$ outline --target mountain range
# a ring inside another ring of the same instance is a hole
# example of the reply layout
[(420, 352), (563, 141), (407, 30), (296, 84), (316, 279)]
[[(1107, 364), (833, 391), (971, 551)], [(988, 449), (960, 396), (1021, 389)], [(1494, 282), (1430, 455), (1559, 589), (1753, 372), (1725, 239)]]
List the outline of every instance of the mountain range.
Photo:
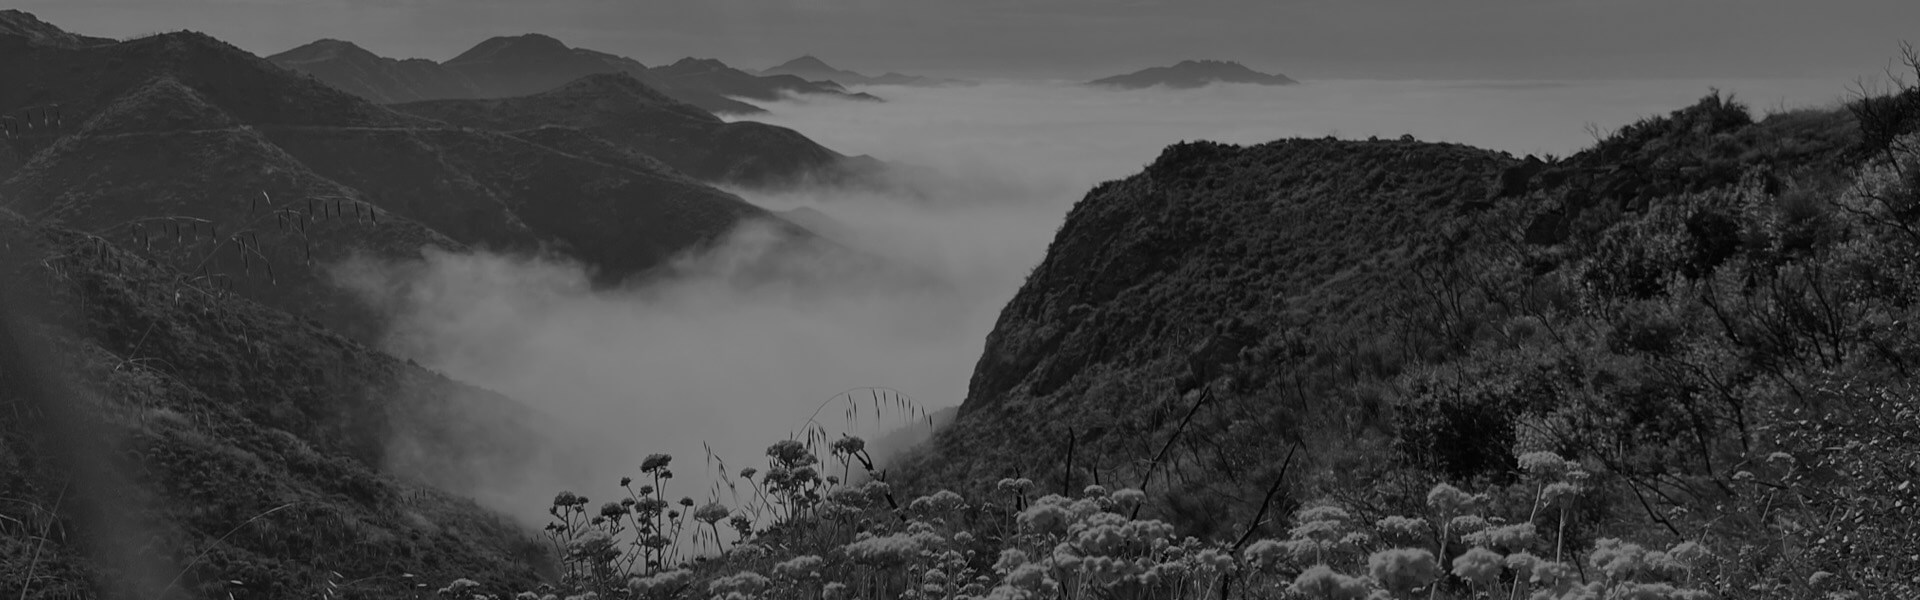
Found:
[(381, 104), (431, 100), (497, 98), (522, 96), (548, 91), (587, 75), (617, 73), (633, 76), (676, 99), (715, 113), (754, 114), (765, 110), (736, 98), (774, 102), (788, 94), (813, 94), (872, 101), (880, 100), (870, 95), (849, 93), (837, 85), (815, 83), (792, 77), (760, 77), (709, 59), (686, 59), (667, 66), (651, 68), (633, 59), (582, 48), (572, 48), (548, 35), (528, 34), (490, 38), (449, 60), (439, 63), (423, 59), (401, 60), (379, 56), (350, 42), (330, 39), (317, 41), (267, 57), (275, 64), (313, 76), (330, 85)]
[(1179, 89), (1196, 88), (1217, 83), (1236, 83), (1275, 86), (1298, 84), (1298, 82), (1283, 75), (1260, 73), (1236, 62), (1211, 60), (1187, 60), (1168, 67), (1154, 67), (1127, 74), (1103, 78), (1088, 83), (1094, 86), (1133, 89), (1156, 87), (1166, 87)]
[(758, 72), (762, 75), (790, 75), (816, 82), (829, 81), (845, 86), (876, 85), (890, 85), (928, 87), (945, 87), (973, 85), (968, 81), (901, 74), (896, 72), (889, 72), (879, 76), (868, 76), (857, 72), (835, 68), (817, 57), (806, 55)]
[[(9, 139), (0, 162), (0, 203), (16, 212), (137, 246), (144, 254), (223, 287), (367, 340), (383, 327), (379, 318), (331, 284), (327, 266), (355, 255), (401, 261), (428, 247), (552, 253), (586, 263), (603, 284), (638, 276), (680, 253), (716, 242), (742, 222), (766, 221), (804, 241), (807, 231), (698, 179), (791, 180), (844, 165), (872, 165), (838, 155), (787, 129), (752, 123), (728, 123), (623, 76), (600, 76), (554, 92), (517, 101), (445, 101), (393, 110), (284, 69), (202, 34), (176, 32), (107, 45), (45, 44), (5, 35), (0, 78), (31, 83), (0, 89), (0, 111), (39, 126)], [(688, 172), (653, 158), (668, 155)]]

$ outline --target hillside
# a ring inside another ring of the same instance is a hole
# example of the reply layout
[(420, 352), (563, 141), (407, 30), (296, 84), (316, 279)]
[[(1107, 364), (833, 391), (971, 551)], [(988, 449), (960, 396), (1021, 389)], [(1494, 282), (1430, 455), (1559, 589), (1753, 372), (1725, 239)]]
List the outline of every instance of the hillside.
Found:
[(655, 157), (675, 169), (702, 180), (759, 185), (770, 185), (813, 178), (830, 179), (851, 166), (846, 157), (819, 145), (789, 129), (753, 122), (726, 122), (692, 106), (674, 100), (627, 75), (591, 75), (554, 90), (524, 97), (498, 100), (446, 100), (394, 105), (394, 110), (459, 125), (508, 132), (553, 125), (578, 129), (633, 153)]
[(645, 272), (680, 252), (714, 242), (743, 221), (777, 217), (643, 156), (618, 151), (587, 156), (543, 144), (540, 138), (464, 128), (387, 109), (285, 70), (201, 34), (181, 33), (95, 47), (23, 46), (0, 51), (0, 77), (33, 83), (0, 89), (0, 113), (57, 104), (61, 122), (7, 142), (25, 162), (0, 173), (0, 203), (25, 214), (102, 235), (273, 306), (310, 317), (366, 340), (383, 324), (329, 284), (328, 266), (355, 254), (396, 260), (417, 256), (422, 246), (556, 252), (585, 262), (606, 284)]
[[(1890, 458), (1920, 447), (1907, 373), (1920, 347), (1903, 324), (1913, 315), (1906, 204), (1914, 194), (1911, 145), (1868, 145), (1847, 110), (1804, 110), (1753, 118), (1746, 107), (1715, 95), (1685, 109), (1634, 124), (1567, 159), (1514, 158), (1468, 148), (1408, 141), (1286, 140), (1247, 148), (1195, 142), (1169, 148), (1141, 174), (1101, 185), (1075, 206), (1044, 259), (999, 317), (955, 423), (897, 468), (894, 487), (917, 493), (966, 482), (988, 497), (1001, 478), (1030, 478), (1039, 492), (1071, 495), (1088, 484), (1148, 491), (1140, 518), (1165, 519), (1185, 534), (1242, 540), (1287, 535), (1290, 520), (1259, 526), (1255, 516), (1336, 505), (1363, 525), (1389, 515), (1423, 514), (1438, 484), (1496, 491), (1482, 510), (1527, 517), (1528, 498), (1505, 496), (1542, 473), (1523, 455), (1549, 451), (1580, 471), (1578, 521), (1559, 526), (1569, 548), (1620, 537), (1658, 545), (1693, 539), (1742, 560), (1723, 563), (1709, 581), (1732, 591), (1760, 577), (1779, 583), (1752, 597), (1800, 597), (1812, 580), (1872, 595), (1911, 593), (1915, 492), (1920, 463)], [(1317, 536), (1294, 528), (1292, 544)]]
[[(316, 325), (205, 286), (203, 282), (87, 234), (29, 223), (0, 209), (0, 409), (10, 416), (0, 421), (0, 531), (0, 579), (20, 598), (111, 597), (171, 598), (304, 597), (326, 594), (394, 598), (467, 575), (529, 587), (547, 563), (539, 546), (521, 529), (453, 494), (424, 486), (422, 480), (460, 490), (480, 460), (505, 469), (553, 468), (526, 460), (526, 427), (540, 417), (509, 399), (461, 384), (340, 337)], [(421, 452), (398, 455), (387, 448), (403, 434)], [(408, 473), (428, 479), (406, 480), (387, 473)]]
[(1091, 86), (1131, 89), (1158, 87), (1166, 87), (1178, 89), (1196, 88), (1217, 83), (1237, 83), (1273, 86), (1290, 85), (1299, 83), (1283, 75), (1260, 73), (1236, 62), (1208, 60), (1195, 61), (1188, 60), (1169, 67), (1154, 67), (1127, 74), (1104, 78), (1089, 82)]

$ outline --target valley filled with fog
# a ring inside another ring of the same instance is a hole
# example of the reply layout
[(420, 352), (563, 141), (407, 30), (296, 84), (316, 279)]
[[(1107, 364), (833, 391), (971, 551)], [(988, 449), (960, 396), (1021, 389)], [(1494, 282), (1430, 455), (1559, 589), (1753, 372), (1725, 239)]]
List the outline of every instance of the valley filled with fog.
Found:
[[(1656, 81), (1506, 82), (1319, 81), (1291, 87), (1217, 86), (1194, 90), (1106, 91), (1064, 84), (991, 82), (971, 87), (866, 89), (889, 100), (881, 104), (807, 98), (767, 104), (771, 114), (746, 118), (789, 127), (837, 151), (913, 166), (901, 193), (819, 188), (729, 190), (773, 211), (811, 209), (800, 223), (836, 242), (908, 268), (916, 277), (865, 277), (857, 270), (822, 268), (815, 277), (762, 281), (743, 278), (737, 267), (769, 249), (750, 227), (723, 247), (678, 260), (674, 276), (612, 289), (596, 289), (578, 264), (527, 256), (430, 254), (424, 263), (342, 265), (337, 279), (397, 311), (386, 348), (446, 374), (523, 400), (545, 413), (546, 460), (574, 468), (497, 469), (468, 490), (487, 505), (538, 525), (551, 495), (563, 488), (602, 498), (649, 453), (671, 453), (678, 475), (668, 492), (704, 500), (715, 488), (703, 459), (709, 448), (732, 469), (763, 464), (766, 444), (798, 433), (818, 406), (846, 389), (874, 386), (899, 390), (927, 412), (959, 405), (999, 310), (1042, 256), (1068, 209), (1096, 183), (1129, 176), (1174, 142), (1205, 139), (1249, 145), (1283, 137), (1396, 138), (1403, 135), (1524, 154), (1567, 156), (1621, 125), (1687, 105), (1717, 87), (1762, 111), (1831, 106), (1851, 94), (1846, 81)], [(824, 424), (873, 439), (901, 425), (926, 429), (926, 423), (892, 409), (847, 420), (840, 405), (822, 411)]]

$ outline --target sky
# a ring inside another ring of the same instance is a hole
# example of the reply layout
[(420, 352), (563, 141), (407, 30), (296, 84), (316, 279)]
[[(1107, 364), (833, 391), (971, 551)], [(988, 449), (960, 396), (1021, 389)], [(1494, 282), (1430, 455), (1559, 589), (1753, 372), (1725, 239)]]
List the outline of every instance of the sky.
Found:
[(1715, 76), (1754, 78), (1849, 78), (1881, 73), (1903, 39), (1919, 38), (1920, 3), (1909, 0), (486, 0), (15, 0), (9, 4), (75, 32), (116, 38), (181, 29), (201, 30), (263, 56), (321, 38), (350, 39), (382, 55), (445, 60), (490, 36), (535, 32), (553, 35), (569, 43), (660, 64), (686, 56), (718, 58), (741, 67), (762, 68), (808, 53), (849, 69), (984, 78), (1093, 78), (1191, 58), (1237, 60), (1257, 69), (1305, 79), (1634, 79)]

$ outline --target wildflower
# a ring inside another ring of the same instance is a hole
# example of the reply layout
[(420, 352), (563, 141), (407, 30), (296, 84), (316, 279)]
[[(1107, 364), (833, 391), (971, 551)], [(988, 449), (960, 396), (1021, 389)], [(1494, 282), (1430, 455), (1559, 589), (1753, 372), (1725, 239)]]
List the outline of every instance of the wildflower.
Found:
[(1518, 464), (1521, 470), (1535, 477), (1546, 479), (1557, 477), (1568, 469), (1569, 465), (1565, 459), (1554, 453), (1545, 451), (1525, 453), (1518, 458)]
[(1006, 583), (1017, 588), (1030, 591), (1039, 591), (1050, 578), (1047, 573), (1046, 567), (1038, 563), (1026, 563), (1016, 568), (1006, 576)]
[(758, 471), (757, 469), (750, 467), (742, 469), (739, 474), (740, 477), (744, 479), (751, 479)]
[(813, 464), (817, 461), (801, 442), (789, 439), (778, 442), (768, 447), (765, 454), (788, 468), (796, 468)]
[(1533, 575), (1533, 570), (1542, 563), (1542, 559), (1529, 553), (1523, 552), (1508, 554), (1504, 561), (1507, 568), (1513, 570), (1519, 579), (1530, 579)]
[(864, 450), (865, 441), (858, 437), (850, 436), (843, 434), (842, 438), (833, 442), (830, 446), (830, 450), (833, 454), (840, 455), (852, 455), (857, 454)]
[(645, 473), (654, 473), (667, 467), (671, 460), (671, 456), (664, 454), (651, 454), (643, 460), (641, 467), (641, 471)]
[(684, 497), (679, 500), (679, 504), (684, 507), (693, 507), (695, 503), (690, 497)]
[(1503, 556), (1484, 547), (1474, 547), (1452, 560), (1452, 573), (1475, 586), (1489, 585), (1497, 581), (1503, 567)]
[(964, 545), (973, 543), (975, 537), (969, 532), (965, 531), (961, 531), (953, 534), (953, 539), (956, 543)]
[(998, 559), (993, 567), (996, 572), (1008, 573), (1029, 562), (1028, 556), (1025, 552), (1018, 549), (1006, 549), (1001, 551)]
[(1243, 557), (1249, 565), (1258, 570), (1267, 571), (1276, 570), (1291, 554), (1285, 545), (1275, 540), (1263, 539), (1248, 545), (1243, 552)]
[(1407, 542), (1417, 540), (1425, 536), (1429, 530), (1428, 522), (1424, 519), (1399, 516), (1388, 516), (1376, 522), (1376, 529), (1381, 532), (1382, 537), (1396, 541)]
[(1643, 547), (1612, 538), (1596, 539), (1595, 546), (1589, 556), (1588, 564), (1615, 581), (1629, 579), (1646, 565), (1643, 561), (1646, 552)]
[(631, 477), (622, 477), (620, 481), (620, 486), (625, 487), (629, 486), (632, 482)]
[(1050, 495), (1036, 502), (1018, 514), (1015, 519), (1026, 532), (1041, 534), (1056, 534), (1064, 532), (1068, 523), (1073, 519), (1071, 515), (1062, 503), (1047, 501), (1054, 498), (1065, 499), (1055, 495)]
[(1616, 598), (1620, 600), (1669, 600), (1673, 598), (1678, 590), (1673, 585), (1666, 583), (1647, 583), (1627, 582), (1609, 591), (1608, 598)]
[(776, 564), (774, 570), (776, 576), (792, 579), (802, 579), (818, 576), (818, 571), (825, 565), (825, 561), (821, 557), (813, 555), (801, 556)]
[(918, 513), (945, 513), (965, 509), (964, 499), (954, 492), (946, 490), (942, 490), (930, 496), (921, 497), (916, 499), (909, 504), (909, 510)]
[(688, 585), (693, 577), (693, 572), (685, 569), (662, 572), (649, 577), (631, 579), (628, 583), (629, 590), (635, 595), (641, 597), (657, 596), (662, 597), (671, 595)]
[(1462, 536), (1463, 541), (1470, 544), (1492, 548), (1501, 548), (1510, 551), (1520, 550), (1531, 546), (1537, 539), (1535, 526), (1531, 523), (1516, 524), (1494, 527)]
[(1570, 499), (1574, 496), (1582, 492), (1582, 490), (1578, 485), (1564, 482), (1557, 482), (1546, 487), (1543, 493), (1544, 498), (1548, 504), (1552, 504), (1562, 499)]
[(1441, 569), (1433, 554), (1426, 549), (1402, 548), (1374, 552), (1368, 559), (1369, 575), (1382, 586), (1390, 591), (1403, 594), (1424, 586), (1441, 576)]
[(1368, 587), (1364, 580), (1335, 572), (1326, 565), (1316, 565), (1297, 576), (1288, 589), (1294, 594), (1328, 600), (1363, 600), (1368, 594)]
[(717, 595), (736, 593), (749, 594), (762, 590), (771, 585), (771, 581), (765, 577), (753, 571), (742, 571), (735, 574), (715, 579), (708, 583), (708, 589), (710, 593)]
[(720, 520), (727, 518), (730, 513), (728, 507), (716, 501), (712, 501), (702, 506), (693, 513), (695, 519), (712, 525)]
[(1144, 503), (1146, 496), (1142, 490), (1128, 488), (1115, 491), (1111, 495), (1111, 497), (1117, 507), (1123, 510), (1130, 510)]
[(458, 578), (445, 587), (436, 591), (443, 596), (450, 595), (457, 596), (480, 586), (478, 582), (465, 578)]
[(1464, 515), (1455, 517), (1448, 522), (1448, 531), (1454, 535), (1464, 535), (1488, 529), (1491, 525), (1485, 518), (1475, 515)]
[(1109, 491), (1103, 486), (1097, 484), (1086, 486), (1083, 490), (1082, 497), (1095, 498), (1106, 497)]
[(844, 600), (848, 595), (848, 586), (840, 582), (829, 582), (822, 587), (821, 598), (824, 600)]
[(1444, 515), (1457, 515), (1464, 511), (1472, 501), (1472, 496), (1449, 484), (1440, 483), (1430, 490), (1427, 496), (1427, 502), (1429, 506)]

